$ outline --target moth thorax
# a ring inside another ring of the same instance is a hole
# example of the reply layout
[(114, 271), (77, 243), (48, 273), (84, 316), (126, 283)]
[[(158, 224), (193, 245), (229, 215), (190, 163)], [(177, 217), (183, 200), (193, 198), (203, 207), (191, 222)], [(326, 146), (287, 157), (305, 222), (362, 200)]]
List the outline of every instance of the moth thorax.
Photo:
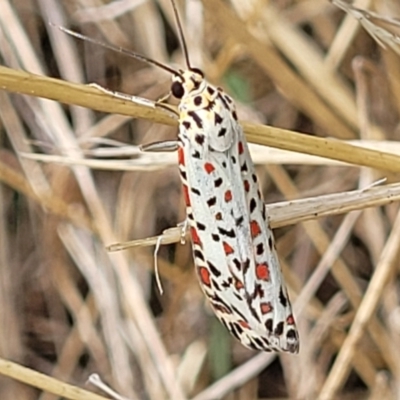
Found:
[(199, 93), (203, 91), (205, 86), (205, 81), (203, 71), (194, 68), (189, 70), (180, 70), (180, 75), (173, 76), (173, 82), (171, 88), (172, 93), (177, 99), (181, 99), (187, 95), (195, 93)]

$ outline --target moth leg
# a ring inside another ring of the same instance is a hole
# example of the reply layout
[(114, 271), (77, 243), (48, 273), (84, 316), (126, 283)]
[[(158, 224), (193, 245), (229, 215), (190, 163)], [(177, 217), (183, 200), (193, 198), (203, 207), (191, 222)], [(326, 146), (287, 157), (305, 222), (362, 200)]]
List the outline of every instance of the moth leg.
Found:
[(168, 92), (168, 93), (161, 97), (162, 98), (157, 99), (155, 103), (156, 103), (156, 105), (162, 104), (166, 103), (166, 102), (171, 96), (171, 92)]
[(171, 113), (175, 115), (173, 116), (178, 116), (179, 118), (179, 114), (177, 110), (176, 111), (176, 107), (165, 103), (160, 103), (156, 102), (155, 105), (155, 106), (163, 109), (166, 110)]
[(172, 113), (177, 116), (179, 116), (179, 114), (175, 106), (173, 106), (167, 103), (167, 101), (171, 96), (171, 94), (173, 93), (169, 92), (167, 94), (160, 98), (155, 101), (155, 106), (166, 110)]
[(146, 106), (152, 107), (153, 108), (157, 107), (162, 108), (167, 111), (172, 113), (177, 116), (179, 116), (179, 114), (174, 106), (163, 103), (170, 97), (170, 93), (154, 102), (154, 101), (143, 98), (138, 96), (130, 95), (120, 92), (110, 90), (103, 87), (95, 83), (91, 83), (89, 86), (93, 87), (102, 92), (119, 99), (132, 102)]
[(139, 146), (139, 149), (144, 152), (168, 152), (175, 151), (177, 150), (179, 146), (178, 141), (174, 140), (169, 140), (165, 141), (159, 141), (146, 144)]
[(103, 87), (102, 86), (95, 83), (92, 83), (88, 85), (92, 87), (93, 87), (102, 92), (109, 95), (119, 99), (132, 102), (153, 108), (155, 108), (157, 104), (153, 101), (140, 97), (126, 94), (121, 92), (113, 91)]
[(162, 296), (163, 293), (163, 289), (159, 273), (158, 262), (158, 254), (161, 244), (163, 236), (163, 234), (161, 234), (157, 239), (157, 240), (154, 252), (154, 266), (156, 283), (159, 291)]
[(182, 245), (186, 243), (186, 237), (189, 231), (189, 222), (187, 217), (185, 221), (178, 224), (177, 226), (181, 228), (181, 231), (180, 242)]
[[(154, 252), (154, 261), (155, 277), (157, 286), (159, 290), (160, 294), (163, 294), (163, 289), (159, 273), (158, 263), (157, 259), (158, 260), (157, 256), (164, 237), (164, 233), (162, 233), (162, 234), (158, 236)], [(180, 240), (181, 244), (185, 244), (186, 240), (186, 236), (188, 232), (188, 219), (187, 219), (183, 222), (182, 222), (177, 225), (181, 230), (181, 235)]]

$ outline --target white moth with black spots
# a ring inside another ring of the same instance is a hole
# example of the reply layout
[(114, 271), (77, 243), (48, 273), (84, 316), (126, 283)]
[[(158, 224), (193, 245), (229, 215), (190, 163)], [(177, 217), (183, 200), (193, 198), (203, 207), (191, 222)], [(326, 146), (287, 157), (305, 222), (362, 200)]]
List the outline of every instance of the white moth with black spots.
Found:
[[(282, 274), (271, 230), (252, 161), (242, 127), (238, 122), (233, 100), (221, 89), (209, 84), (200, 70), (191, 67), (176, 4), (171, 0), (187, 65), (187, 70), (177, 70), (139, 54), (91, 39), (66, 29), (62, 29), (72, 35), (124, 53), (168, 71), (173, 75), (172, 94), (180, 101), (178, 109), (179, 127), (178, 142), (172, 146), (170, 141), (165, 145), (165, 149), (177, 148), (179, 165), (187, 213), (187, 222), (191, 235), (195, 265), (200, 284), (216, 315), (226, 328), (245, 346), (255, 350), (297, 353), (299, 349), (299, 339), (290, 302)], [(162, 148), (162, 143), (143, 146), (149, 150)], [(170, 109), (167, 105), (158, 105)]]
[(191, 68), (173, 77), (172, 94), (180, 99), (179, 110), (179, 139), (178, 158), (192, 241), (195, 265), (201, 286), (216, 315), (231, 333), (245, 346), (256, 350), (298, 352), (299, 340), (289, 299), (281, 271), (272, 233), (260, 191), (257, 178), (243, 130), (237, 119), (234, 103), (230, 97), (219, 88), (215, 88), (206, 81), (201, 71)]

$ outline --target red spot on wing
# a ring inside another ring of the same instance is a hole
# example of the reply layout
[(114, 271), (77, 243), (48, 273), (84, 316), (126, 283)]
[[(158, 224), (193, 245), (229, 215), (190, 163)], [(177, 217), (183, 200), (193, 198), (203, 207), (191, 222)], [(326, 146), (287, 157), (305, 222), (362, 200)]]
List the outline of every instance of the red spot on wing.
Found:
[(196, 229), (193, 227), (190, 228), (191, 234), (191, 236), (193, 244), (195, 244), (201, 246), (201, 242)]
[(185, 165), (185, 161), (183, 148), (179, 147), (178, 150), (178, 161), (179, 165)]
[(261, 309), (261, 313), (264, 314), (266, 314), (272, 311), (272, 306), (270, 302), (266, 302), (268, 303), (261, 303), (260, 305)]
[(190, 206), (189, 190), (187, 185), (183, 185), (183, 193), (186, 206)]
[(232, 194), (231, 190), (227, 190), (225, 193), (224, 197), (225, 201), (226, 202), (230, 202), (232, 199)]
[(248, 322), (244, 320), (241, 320), (237, 322), (241, 325), (240, 326), (246, 329), (250, 329), (249, 323)]
[(286, 320), (287, 324), (290, 325), (294, 325), (295, 323), (293, 315), (289, 315)]
[(203, 267), (199, 267), (198, 270), (199, 275), (201, 283), (202, 283), (207, 286), (211, 286), (210, 273), (207, 268)]
[(250, 222), (251, 237), (252, 236), (254, 238), (258, 236), (261, 232), (261, 230), (260, 226), (257, 221), (254, 220)]
[(239, 154), (243, 154), (244, 150), (242, 141), (241, 143), (240, 141), (238, 144), (238, 150)]
[(240, 289), (244, 288), (244, 287), (243, 283), (239, 280), (236, 280), (235, 283), (235, 288), (236, 290), (240, 290)]
[(248, 180), (244, 180), (244, 188), (246, 192), (249, 192), (250, 190), (250, 185)]
[(270, 273), (268, 264), (264, 263), (262, 264), (257, 264), (256, 267), (256, 275), (257, 279), (265, 281), (269, 281), (270, 277)]
[(229, 243), (223, 242), (223, 245), (224, 251), (226, 255), (230, 255), (230, 254), (234, 253), (234, 252), (233, 248), (228, 244)]
[(215, 170), (215, 167), (210, 163), (208, 162), (204, 164), (204, 168), (207, 173), (210, 174)]

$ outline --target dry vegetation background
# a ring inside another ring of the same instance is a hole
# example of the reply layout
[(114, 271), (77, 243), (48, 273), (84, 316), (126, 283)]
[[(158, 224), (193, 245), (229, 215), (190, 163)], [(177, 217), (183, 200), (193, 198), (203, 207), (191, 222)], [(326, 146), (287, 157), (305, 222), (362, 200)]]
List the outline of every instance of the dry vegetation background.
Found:
[[(245, 125), (250, 141), (326, 157), (320, 158), (263, 147), (252, 148), (267, 203), (271, 203), (271, 219), (284, 272), (294, 306), (301, 340), (300, 355), (257, 354), (246, 349), (229, 336), (210, 311), (195, 279), (190, 244), (179, 245), (179, 231), (169, 231), (169, 244), (161, 247), (157, 258), (164, 292), (161, 296), (155, 284), (153, 248), (140, 245), (122, 252), (107, 253), (107, 244), (154, 236), (184, 220), (185, 212), (174, 154), (141, 154), (135, 145), (177, 137), (176, 120), (150, 102), (118, 100), (96, 88), (41, 78), (18, 70), (78, 83), (91, 83), (153, 101), (168, 93), (170, 79), (166, 73), (115, 52), (67, 36), (46, 22), (69, 27), (93, 38), (129, 48), (162, 62), (184, 65), (169, 0), (150, 1), (126, 0), (103, 3), (99, 0), (0, 0), (0, 63), (0, 79), (0, 115), (0, 269), (0, 375), (0, 399), (101, 399), (61, 383), (65, 382), (109, 397), (86, 380), (93, 373), (128, 399), (315, 399), (394, 399), (400, 397), (400, 303), (398, 251), (400, 246), (399, 181), (400, 158), (389, 153), (399, 153), (400, 65), (400, 6), (397, 0), (355, 1), (353, 6), (378, 13), (360, 11), (339, 0), (334, 5), (325, 0), (211, 0), (179, 2), (193, 66), (202, 67), (210, 81), (224, 87), (237, 101), (240, 119), (253, 122)], [(342, 140), (367, 145), (378, 152), (349, 147)], [(8, 361), (12, 361), (60, 380), (52, 381)], [(23, 93), (60, 100), (56, 102), (14, 93)], [(370, 187), (383, 176), (387, 182)], [(40, 153), (41, 161), (26, 156)], [(360, 165), (341, 164), (331, 158)], [(308, 133), (301, 137), (289, 131)]]

